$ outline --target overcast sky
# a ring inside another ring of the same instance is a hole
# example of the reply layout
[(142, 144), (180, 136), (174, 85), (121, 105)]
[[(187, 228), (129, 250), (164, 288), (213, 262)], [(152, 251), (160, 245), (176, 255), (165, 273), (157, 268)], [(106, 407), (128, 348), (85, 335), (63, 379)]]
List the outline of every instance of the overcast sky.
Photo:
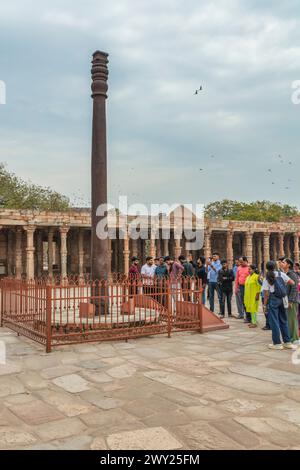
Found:
[[(108, 131), (109, 190), (110, 200), (115, 203), (118, 192), (129, 195), (129, 202), (158, 203), (205, 203), (226, 197), (245, 201), (267, 199), (300, 205), (299, 190), (300, 159), (299, 154), (300, 106), (291, 103), (292, 82), (300, 79), (300, 4), (298, 0), (218, 0), (214, 1), (200, 0), (64, 0), (12, 0), (0, 3), (0, 77), (7, 85), (7, 105), (0, 105), (0, 161), (7, 162), (8, 168), (24, 178), (39, 184), (49, 186), (71, 197), (77, 206), (90, 200), (90, 165), (91, 129), (90, 62), (92, 53), (98, 48), (110, 53), (109, 99), (107, 103)], [(204, 90), (197, 96), (194, 92), (201, 84)]]

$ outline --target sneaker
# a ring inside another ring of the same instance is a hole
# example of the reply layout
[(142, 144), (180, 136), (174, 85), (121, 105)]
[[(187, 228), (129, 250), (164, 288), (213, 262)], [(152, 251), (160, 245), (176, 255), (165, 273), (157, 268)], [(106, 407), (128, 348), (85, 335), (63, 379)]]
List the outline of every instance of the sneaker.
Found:
[(296, 345), (294, 345), (290, 342), (288, 343), (283, 343), (283, 347), (286, 349), (297, 349)]
[(249, 328), (257, 328), (257, 324), (251, 324), (253, 323), (249, 324)]
[(283, 350), (284, 348), (282, 344), (269, 344), (268, 347), (270, 349), (279, 350)]

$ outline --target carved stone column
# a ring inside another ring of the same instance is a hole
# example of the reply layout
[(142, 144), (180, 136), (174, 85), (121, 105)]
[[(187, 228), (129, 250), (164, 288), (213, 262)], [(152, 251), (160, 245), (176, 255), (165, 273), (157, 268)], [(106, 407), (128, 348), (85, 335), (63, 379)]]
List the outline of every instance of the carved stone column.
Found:
[(7, 238), (7, 272), (8, 276), (12, 276), (13, 274), (13, 234), (12, 230), (8, 229)]
[(22, 274), (22, 236), (23, 230), (22, 232), (22, 227), (17, 227), (16, 232), (16, 238), (15, 255), (16, 278), (21, 278)]
[(274, 233), (273, 242), (273, 246), (274, 260), (277, 261), (279, 257), (278, 242), (278, 238), (276, 233)]
[(159, 237), (156, 241), (156, 256), (159, 257), (161, 256), (161, 241)]
[(193, 252), (189, 249), (188, 248), (189, 243), (190, 245), (190, 241), (184, 240), (184, 254), (187, 259), (188, 255), (192, 253)]
[(120, 271), (119, 266), (119, 240), (117, 239), (116, 238), (113, 242), (113, 251), (114, 267), (114, 271), (116, 272)]
[(258, 268), (260, 272), (261, 270), (263, 259), (263, 245), (261, 235), (259, 235), (257, 239), (257, 244), (258, 262)]
[(124, 248), (123, 252), (124, 260), (124, 274), (126, 274), (127, 275), (129, 271), (129, 259), (130, 253), (129, 244), (129, 240), (128, 236), (125, 236), (124, 241)]
[(232, 268), (234, 260), (233, 259), (233, 240), (234, 232), (231, 230), (227, 232), (227, 259), (229, 267)]
[(54, 230), (53, 228), (49, 228), (48, 233), (48, 276), (51, 277), (53, 276), (53, 242)]
[(36, 227), (28, 225), (23, 227), (27, 234), (26, 255), (26, 271), (27, 279), (31, 280), (34, 279), (35, 275), (34, 268), (34, 254), (35, 250), (34, 243), (34, 235)]
[(249, 264), (252, 264), (253, 262), (253, 232), (250, 230), (245, 233), (246, 255), (246, 256), (248, 259)]
[(41, 277), (43, 272), (43, 243), (42, 234), (41, 230), (38, 230), (37, 235), (37, 249), (36, 264), (37, 270), (36, 270), (38, 278), (39, 277)]
[(300, 263), (299, 262), (299, 234), (298, 232), (294, 234), (294, 262)]
[(113, 254), (112, 245), (112, 240), (110, 239), (108, 239), (108, 249), (109, 247), (108, 254), (108, 260), (109, 258), (108, 269), (109, 269), (108, 274), (111, 274), (112, 272), (112, 258)]
[(288, 235), (290, 234), (286, 235), (286, 254), (287, 258), (291, 258), (291, 252), (290, 239), (290, 235)]
[(138, 240), (136, 239), (132, 239), (132, 256), (136, 257), (140, 256), (138, 254)]
[(169, 239), (163, 239), (163, 254), (164, 256), (168, 256), (169, 254)]
[(204, 240), (204, 255), (206, 259), (210, 257), (211, 257), (211, 230), (207, 229), (206, 231), (205, 229)]
[(156, 240), (153, 238), (151, 238), (150, 241), (150, 256), (154, 258), (156, 257)]
[(263, 244), (264, 248), (263, 252), (264, 270), (267, 262), (270, 261), (270, 235), (268, 232), (264, 232), (263, 237)]
[(178, 258), (181, 254), (182, 249), (181, 246), (181, 240), (175, 238), (175, 259), (179, 259)]
[(78, 232), (78, 270), (79, 276), (82, 276), (84, 273), (84, 231), (83, 229), (79, 229)]
[(279, 238), (279, 257), (283, 257), (285, 256), (284, 243), (284, 236), (285, 236), (284, 232), (279, 232), (278, 236)]
[(61, 276), (62, 278), (66, 278), (68, 273), (67, 272), (67, 253), (68, 255), (67, 248), (67, 236), (69, 229), (69, 227), (68, 227), (62, 226), (64, 227), (60, 227), (60, 234), (61, 244), (60, 248), (61, 266)]

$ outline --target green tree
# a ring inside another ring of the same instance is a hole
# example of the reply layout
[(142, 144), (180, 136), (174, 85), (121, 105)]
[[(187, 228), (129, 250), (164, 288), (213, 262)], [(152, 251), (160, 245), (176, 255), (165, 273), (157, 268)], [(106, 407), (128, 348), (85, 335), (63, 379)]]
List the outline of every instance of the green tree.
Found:
[(44, 188), (41, 186), (26, 182), (7, 170), (4, 163), (0, 163), (0, 207), (4, 208), (13, 209), (45, 210), (48, 211), (64, 211), (70, 208), (70, 203), (68, 198), (49, 188)]
[(205, 215), (209, 218), (217, 218), (229, 220), (238, 220), (261, 221), (276, 222), (281, 220), (282, 218), (295, 216), (300, 214), (297, 207), (277, 202), (265, 201), (267, 200), (246, 203), (225, 199), (225, 200), (212, 202), (207, 205), (205, 209)]

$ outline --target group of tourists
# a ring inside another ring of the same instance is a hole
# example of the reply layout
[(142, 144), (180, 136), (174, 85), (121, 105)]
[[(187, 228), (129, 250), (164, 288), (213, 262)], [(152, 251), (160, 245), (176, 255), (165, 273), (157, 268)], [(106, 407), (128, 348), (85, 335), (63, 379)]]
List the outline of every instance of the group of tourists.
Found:
[[(300, 268), (299, 263), (294, 263), (291, 259), (283, 257), (275, 261), (270, 261), (259, 270), (254, 264), (249, 264), (247, 258), (243, 256), (235, 260), (233, 269), (230, 268), (226, 259), (220, 259), (219, 253), (213, 253), (210, 258), (199, 257), (195, 263), (191, 253), (186, 258), (183, 254), (176, 260), (168, 255), (155, 258), (148, 256), (144, 265), (139, 269), (140, 260), (136, 257), (132, 258), (129, 273), (130, 278), (142, 277), (144, 283), (148, 288), (158, 280), (169, 279), (171, 283), (178, 283), (178, 279), (192, 279), (201, 280), (203, 290), (202, 299), (203, 305), (208, 301), (211, 312), (215, 312), (215, 297), (217, 297), (219, 305), (219, 316), (224, 319), (226, 305), (228, 317), (236, 318), (244, 321), (251, 328), (258, 328), (257, 316), (261, 304), (267, 321), (262, 330), (272, 330), (272, 344), (268, 345), (272, 349), (295, 349), (299, 343), (299, 334), (300, 312), (299, 304), (300, 296)], [(232, 300), (234, 293), (238, 315), (233, 317), (232, 310)]]

